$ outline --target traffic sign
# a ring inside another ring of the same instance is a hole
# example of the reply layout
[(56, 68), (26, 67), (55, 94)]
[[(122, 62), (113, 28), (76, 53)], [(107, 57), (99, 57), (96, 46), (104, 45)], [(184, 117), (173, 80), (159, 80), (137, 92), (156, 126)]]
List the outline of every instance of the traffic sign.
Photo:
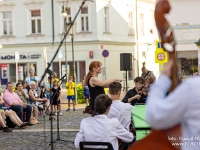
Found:
[(168, 53), (166, 51), (162, 50), (158, 50), (156, 51), (155, 52), (155, 62), (161, 64), (167, 63), (168, 59)]
[(19, 60), (19, 52), (15, 52), (15, 61), (18, 62)]
[(161, 40), (157, 40), (156, 43), (156, 51), (159, 50), (164, 50), (161, 45)]
[(109, 56), (109, 51), (107, 50), (103, 50), (102, 55), (102, 56), (106, 58), (107, 57)]
[(58, 58), (62, 58), (62, 51), (59, 51), (58, 54)]

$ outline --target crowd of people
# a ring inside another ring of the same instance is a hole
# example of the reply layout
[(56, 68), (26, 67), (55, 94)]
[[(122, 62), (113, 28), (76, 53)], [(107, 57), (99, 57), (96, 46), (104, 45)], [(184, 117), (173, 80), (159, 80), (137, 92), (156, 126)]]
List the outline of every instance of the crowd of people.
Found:
[[(141, 77), (137, 77), (134, 79), (135, 87), (127, 92), (125, 96), (121, 102), (120, 97), (122, 87), (120, 82), (124, 80), (117, 78), (104, 81), (100, 80), (98, 76), (101, 72), (101, 67), (102, 63), (98, 61), (91, 62), (89, 67), (89, 71), (84, 81), (83, 85), (88, 86), (90, 97), (89, 110), (86, 106), (86, 112), (90, 113), (91, 117), (83, 119), (80, 126), (80, 130), (77, 134), (75, 140), (75, 146), (79, 149), (79, 145), (82, 141), (110, 142), (115, 150), (121, 149), (126, 150), (135, 140), (135, 135), (134, 125), (132, 124), (131, 111), (136, 103), (145, 104), (147, 96), (148, 96), (149, 92), (150, 85), (155, 81), (155, 77), (153, 73), (145, 68), (142, 68), (142, 73)], [(104, 88), (109, 88), (109, 93), (110, 97), (104, 93)]]
[[(22, 129), (32, 125), (41, 124), (38, 120), (38, 116), (41, 115), (49, 115), (49, 120), (55, 119), (50, 114), (52, 110), (52, 114), (57, 115), (58, 112), (61, 117), (62, 115), (60, 103), (61, 90), (59, 84), (59, 80), (57, 76), (56, 72), (54, 72), (52, 77), (48, 77), (48, 81), (49, 82), (45, 83), (44, 87), (38, 87), (39, 77), (35, 76), (35, 72), (32, 68), (29, 71), (29, 76), (21, 83), (17, 83), (15, 87), (12, 82), (7, 82), (6, 86), (6, 90), (2, 93), (1, 92), (0, 103), (0, 125), (3, 129), (4, 132), (12, 132), (12, 128), (9, 127), (15, 127), (17, 126)], [(52, 94), (52, 109), (51, 111), (50, 100), (49, 102), (50, 96), (50, 91)], [(52, 83), (52, 86), (50, 86), (50, 79)]]
[[(192, 93), (192, 103), (188, 101), (188, 94), (184, 94), (184, 91), (189, 91), (195, 84), (199, 82), (199, 75), (195, 73), (193, 78), (186, 81), (177, 88), (172, 94), (168, 92), (171, 82), (169, 78), (171, 75), (171, 68), (174, 62), (167, 63), (162, 73), (157, 82), (155, 82), (155, 76), (152, 72), (143, 67), (141, 76), (134, 79), (135, 87), (131, 89), (127, 92), (121, 101), (120, 98), (122, 87), (120, 82), (124, 79), (117, 78), (104, 81), (99, 79), (98, 76), (101, 72), (102, 63), (98, 61), (94, 61), (90, 64), (88, 73), (84, 78), (82, 85), (87, 108), (89, 107), (91, 116), (83, 119), (80, 124), (80, 129), (76, 136), (74, 143), (78, 149), (80, 142), (85, 141), (108, 142), (112, 144), (114, 150), (120, 149), (125, 150), (136, 141), (134, 126), (131, 115), (131, 111), (136, 104), (147, 104), (147, 122), (155, 129), (167, 129), (181, 122), (183, 129), (182, 137), (197, 136), (199, 135), (196, 125), (199, 119), (197, 114), (199, 104), (198, 99), (199, 95), (197, 91)], [(53, 73), (53, 77), (49, 77), (48, 82), (44, 85), (46, 96), (43, 95), (43, 91), (37, 85), (39, 79), (34, 75), (34, 71), (30, 69), (30, 77), (27, 77), (25, 82), (19, 83), (16, 84), (16, 92), (13, 91), (13, 84), (10, 82), (7, 83), (5, 92), (3, 93), (3, 97), (0, 97), (0, 125), (3, 129), (4, 132), (13, 132), (5, 123), (5, 118), (10, 119), (14, 124), (20, 128), (24, 128), (27, 126), (32, 125), (31, 120), (35, 121), (35, 124), (40, 123), (38, 120), (38, 115), (40, 110), (46, 108), (46, 113), (48, 114), (52, 111), (56, 116), (58, 113), (62, 116), (60, 101), (61, 93), (60, 83), (56, 73)], [(70, 110), (70, 99), (72, 102), (74, 112), (75, 110), (75, 95), (74, 91), (75, 85), (71, 76), (70, 75), (66, 83), (68, 106), (67, 112)], [(52, 93), (53, 101), (53, 105), (52, 110), (50, 109), (49, 104), (50, 93)], [(105, 94), (104, 88), (109, 88), (109, 96)], [(198, 140), (190, 139), (190, 142), (198, 142)], [(178, 112), (174, 114), (173, 109)], [(50, 81), (52, 81), (52, 86), (51, 88)], [(179, 107), (180, 103), (182, 107)]]
[[(146, 107), (147, 110), (146, 115), (147, 122), (153, 129), (160, 130), (164, 130), (167, 138), (166, 129), (170, 129), (180, 123), (181, 129), (179, 139), (181, 143), (180, 149), (187, 150), (195, 150), (199, 149), (199, 143), (200, 129), (198, 125), (200, 120), (199, 115), (199, 111), (200, 102), (198, 98), (200, 97), (198, 90), (200, 89), (195, 87), (200, 82), (199, 73), (194, 73), (194, 77), (190, 78), (182, 83), (176, 88), (174, 92), (169, 93), (172, 82), (170, 78), (172, 74), (172, 67), (175, 63), (170, 60), (165, 66), (157, 82), (155, 82), (155, 77), (152, 72), (143, 67), (141, 77), (137, 77), (134, 79), (135, 87), (127, 92), (122, 101), (120, 100), (121, 88), (120, 79), (113, 79), (105, 81), (98, 80), (98, 74), (101, 73), (101, 63), (97, 61), (90, 64), (89, 71), (86, 78), (85, 83), (89, 87), (90, 97), (90, 105), (92, 112), (91, 116), (82, 120), (80, 125), (80, 129), (76, 136), (74, 144), (78, 149), (80, 143), (85, 141), (90, 142), (107, 142), (111, 143), (114, 150), (126, 150), (130, 145), (134, 143), (136, 135), (134, 131), (134, 126), (131, 120), (131, 110), (135, 104), (147, 104)], [(110, 97), (104, 94), (103, 87), (109, 87), (109, 91)], [(177, 77), (178, 83), (182, 82)], [(185, 91), (191, 91), (191, 95)], [(140, 145), (145, 144), (140, 141)], [(177, 137), (169, 137), (173, 139)]]

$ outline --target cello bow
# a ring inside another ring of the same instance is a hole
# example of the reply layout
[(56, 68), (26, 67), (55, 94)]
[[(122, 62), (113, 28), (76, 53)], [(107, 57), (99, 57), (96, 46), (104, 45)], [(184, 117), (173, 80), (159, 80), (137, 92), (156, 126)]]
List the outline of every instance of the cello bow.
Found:
[[(180, 142), (179, 138), (174, 138), (170, 140), (169, 141), (168, 137), (180, 137), (181, 135), (181, 125), (179, 124), (167, 130), (152, 130), (150, 134), (149, 134), (143, 139), (130, 147), (129, 150), (135, 149), (148, 150), (180, 150), (180, 146), (177, 144), (176, 146), (172, 146), (172, 143), (180, 143)], [(168, 52), (169, 58), (169, 59), (173, 60), (175, 64), (176, 64), (175, 40), (174, 38), (172, 29), (166, 19), (164, 15), (169, 13), (170, 9), (170, 6), (168, 0), (159, 0), (156, 5), (155, 9), (155, 13), (154, 15), (157, 28), (158, 29), (161, 40), (161, 45), (164, 50)], [(177, 66), (178, 65), (173, 65), (172, 70), (171, 81), (172, 79), (172, 84), (170, 88), (170, 92), (173, 91), (178, 85), (179, 83), (178, 79)]]

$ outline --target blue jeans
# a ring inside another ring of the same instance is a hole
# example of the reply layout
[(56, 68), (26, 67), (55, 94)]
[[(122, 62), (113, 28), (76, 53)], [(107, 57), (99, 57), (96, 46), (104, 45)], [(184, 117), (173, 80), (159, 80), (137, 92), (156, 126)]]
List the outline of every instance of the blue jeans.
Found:
[(20, 105), (14, 105), (9, 108), (16, 112), (18, 116), (21, 120), (23, 123), (23, 112), (26, 112), (26, 120), (24, 121), (29, 122), (30, 122), (31, 115), (32, 111), (32, 107), (29, 105), (28, 104), (26, 108), (24, 108)]
[(50, 100), (50, 95), (46, 94), (46, 98)]

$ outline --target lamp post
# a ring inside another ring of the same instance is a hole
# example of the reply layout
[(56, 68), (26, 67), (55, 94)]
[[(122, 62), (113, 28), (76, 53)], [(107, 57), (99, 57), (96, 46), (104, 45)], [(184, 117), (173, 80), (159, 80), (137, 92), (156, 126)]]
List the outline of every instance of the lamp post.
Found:
[[(75, 85), (75, 99), (77, 105), (77, 97), (76, 82), (76, 69), (74, 57), (74, 37), (76, 26), (76, 24), (74, 23), (71, 28), (69, 34), (70, 32), (71, 37), (72, 49), (72, 54), (73, 68), (73, 77)], [(71, 19), (70, 18), (68, 25), (71, 25), (72, 21), (71, 23)]]
[[(62, 9), (62, 16), (64, 19), (64, 24), (63, 37), (66, 31), (67, 27), (67, 25), (66, 27), (67, 21), (66, 22), (67, 18), (67, 13), (66, 8), (63, 4)], [(65, 59), (66, 65), (65, 63), (66, 75), (66, 81), (68, 78), (67, 74), (68, 76), (68, 69), (67, 65), (68, 67), (67, 58), (67, 54), (66, 41), (66, 37), (65, 40)]]
[(58, 52), (59, 64), (59, 72), (60, 76), (59, 76), (61, 80), (62, 75), (61, 74), (61, 63), (62, 55), (62, 51), (60, 51)]
[(18, 83), (18, 66), (19, 56), (19, 52), (15, 52), (15, 56), (16, 68), (16, 83)]

